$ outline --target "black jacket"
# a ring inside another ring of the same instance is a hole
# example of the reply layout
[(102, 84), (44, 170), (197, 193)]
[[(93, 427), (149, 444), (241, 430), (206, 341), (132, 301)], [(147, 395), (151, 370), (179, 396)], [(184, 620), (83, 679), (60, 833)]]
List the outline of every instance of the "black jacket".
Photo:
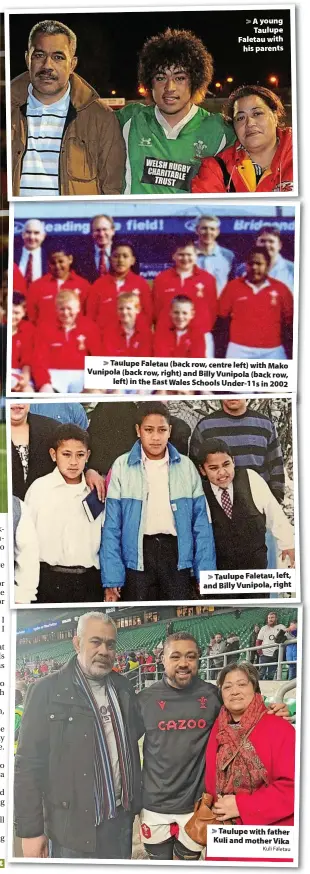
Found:
[(49, 452), (55, 432), (60, 423), (50, 418), (36, 414), (28, 413), (29, 435), (29, 464), (26, 482), (24, 480), (22, 464), (18, 453), (13, 443), (11, 444), (12, 450), (12, 476), (13, 494), (23, 500), (27, 490), (36, 479), (52, 472), (55, 466), (50, 456)]
[[(45, 833), (51, 839), (57, 840), (59, 844), (78, 852), (94, 852), (96, 848), (96, 837), (94, 791), (94, 718), (83, 694), (74, 680), (75, 656), (60, 670), (38, 681), (29, 688), (24, 710), (15, 762), (15, 822), (16, 834), (21, 837), (34, 837)], [(134, 785), (133, 814), (139, 812), (141, 805), (140, 791), (141, 777), (138, 737), (143, 732), (134, 694), (128, 681), (115, 671), (113, 679), (131, 747)]]

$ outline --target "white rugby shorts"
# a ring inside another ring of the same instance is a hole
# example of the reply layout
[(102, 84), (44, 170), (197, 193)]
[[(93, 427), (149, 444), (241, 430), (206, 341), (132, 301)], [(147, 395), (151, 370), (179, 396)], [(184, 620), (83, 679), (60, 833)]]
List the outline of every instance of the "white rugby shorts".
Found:
[(184, 847), (190, 850), (197, 851), (198, 850), (202, 851), (203, 847), (192, 840), (187, 834), (184, 827), (193, 814), (193, 812), (184, 814), (163, 814), (143, 808), (140, 814), (140, 823), (141, 841), (145, 844), (159, 844), (168, 840), (172, 837), (176, 837)]

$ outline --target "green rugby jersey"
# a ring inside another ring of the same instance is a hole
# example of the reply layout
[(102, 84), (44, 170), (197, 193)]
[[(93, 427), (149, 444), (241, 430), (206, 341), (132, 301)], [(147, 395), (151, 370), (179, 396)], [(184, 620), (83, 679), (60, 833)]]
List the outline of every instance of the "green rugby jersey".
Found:
[(233, 127), (225, 123), (220, 114), (212, 114), (199, 106), (197, 112), (180, 131), (176, 139), (168, 139), (163, 128), (156, 119), (154, 106), (148, 106), (137, 103), (132, 103), (117, 112), (126, 146), (126, 167), (123, 194), (176, 194), (190, 191), (191, 180), (197, 173), (203, 158), (213, 156), (234, 142), (235, 138)]

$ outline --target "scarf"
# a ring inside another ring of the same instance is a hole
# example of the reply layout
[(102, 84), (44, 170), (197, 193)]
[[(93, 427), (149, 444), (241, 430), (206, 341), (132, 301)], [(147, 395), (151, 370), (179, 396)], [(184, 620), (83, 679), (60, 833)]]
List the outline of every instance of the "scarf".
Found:
[[(75, 680), (85, 696), (94, 716), (94, 794), (96, 818), (96, 825), (100, 824), (103, 820), (115, 818), (117, 812), (112, 768), (107, 743), (100, 713), (97, 703), (85, 676), (77, 659), (75, 673)], [(129, 811), (133, 796), (133, 783), (131, 753), (126, 731), (116, 691), (111, 677), (109, 674), (105, 681), (111, 719), (117, 748), (122, 788), (122, 807)]]
[(232, 726), (232, 719), (227, 709), (223, 706), (219, 715), (219, 729), (217, 734), (218, 748), (216, 760), (216, 790), (218, 795), (235, 794), (239, 792), (251, 794), (263, 784), (268, 784), (268, 774), (255, 749), (251, 742), (249, 735), (262, 717), (267, 711), (261, 695), (256, 693), (248, 708), (242, 716), (237, 729)]

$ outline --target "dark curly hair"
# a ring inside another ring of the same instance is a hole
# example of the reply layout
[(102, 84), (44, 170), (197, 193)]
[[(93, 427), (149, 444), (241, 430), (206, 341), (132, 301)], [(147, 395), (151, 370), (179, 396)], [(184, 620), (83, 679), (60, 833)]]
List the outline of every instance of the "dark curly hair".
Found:
[(152, 37), (144, 43), (139, 58), (138, 76), (139, 84), (144, 86), (148, 92), (152, 92), (152, 80), (157, 73), (173, 66), (180, 66), (185, 70), (190, 79), (191, 91), (191, 96), (195, 98), (195, 102), (202, 101), (213, 77), (213, 59), (201, 40), (188, 30), (176, 30), (168, 28), (165, 32)]
[(233, 123), (234, 115), (234, 106), (236, 101), (244, 97), (255, 95), (261, 98), (270, 109), (278, 114), (278, 127), (283, 127), (285, 123), (285, 109), (282, 102), (278, 96), (269, 89), (258, 85), (245, 85), (239, 87), (230, 94), (226, 105), (223, 110), (223, 116), (226, 122)]

